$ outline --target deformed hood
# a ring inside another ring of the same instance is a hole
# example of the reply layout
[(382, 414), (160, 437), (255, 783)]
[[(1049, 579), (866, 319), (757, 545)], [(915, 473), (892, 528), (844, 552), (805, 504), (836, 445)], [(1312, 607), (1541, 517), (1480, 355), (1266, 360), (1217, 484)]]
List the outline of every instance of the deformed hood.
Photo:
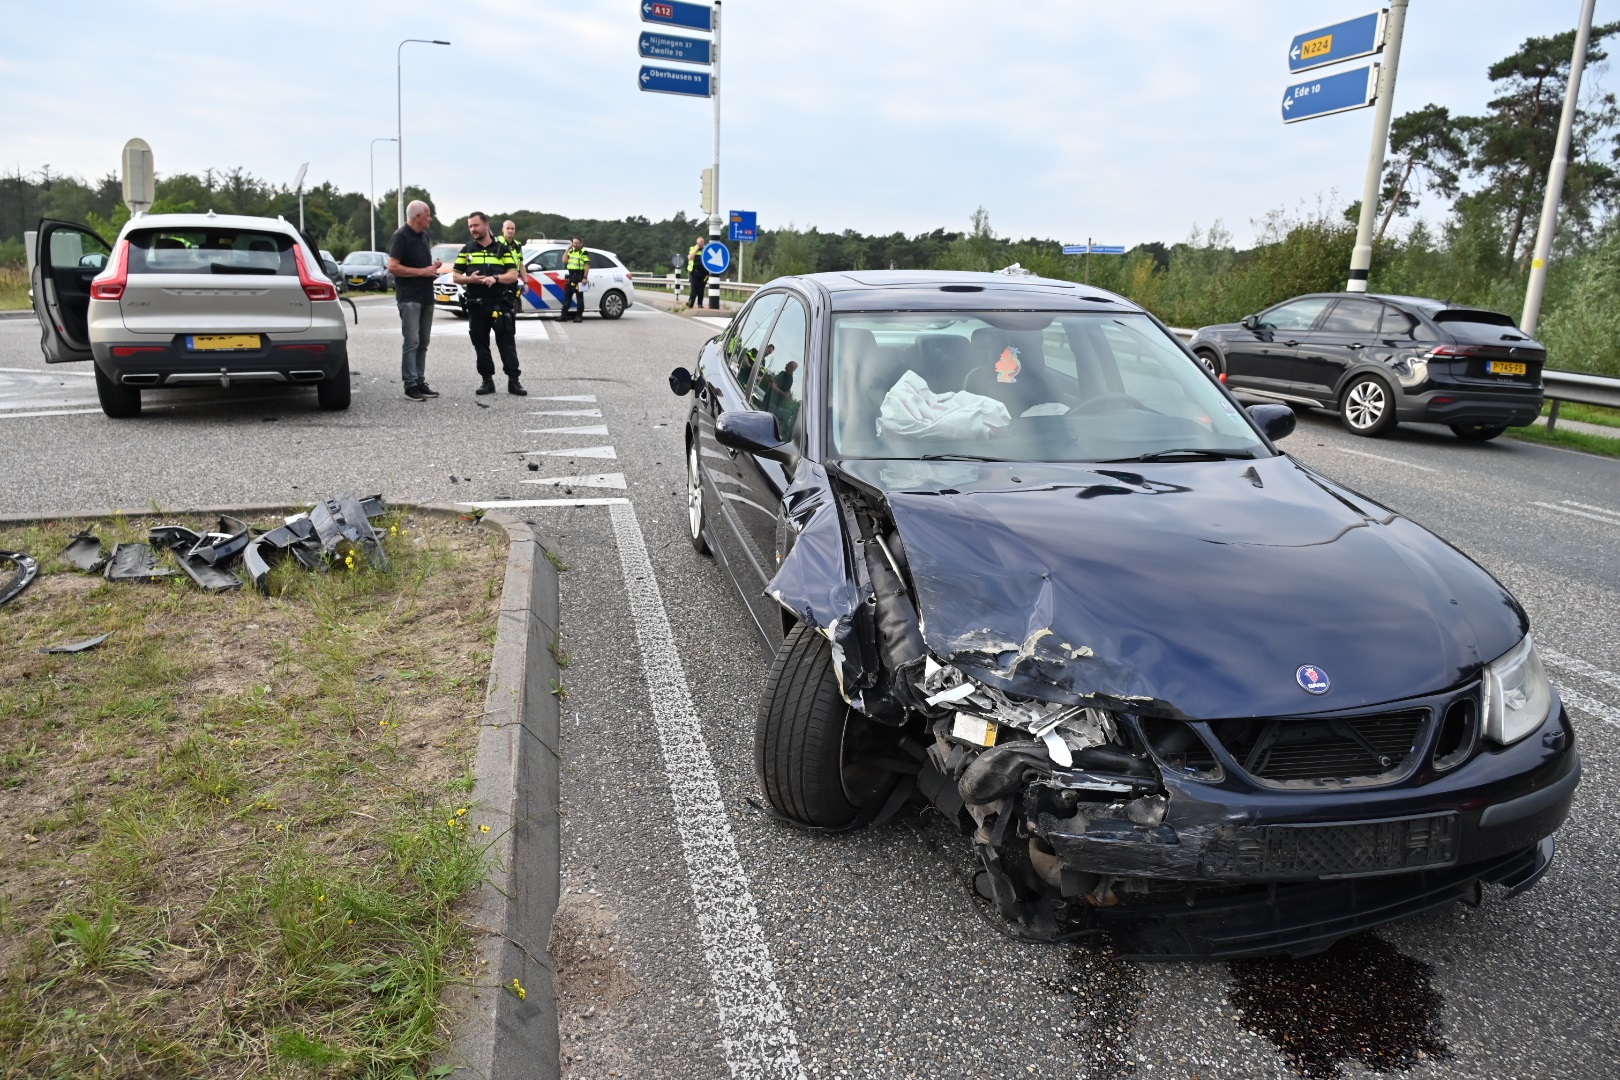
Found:
[[(972, 463), (840, 462), (836, 468), (863, 486), (883, 489), (908, 560), (929, 650), (991, 685), (1041, 698), (1109, 698), (1142, 711), (1204, 719), (1323, 712), (1394, 701), (1455, 686), (1519, 641), (1528, 623), (1516, 601), (1485, 571), (1432, 533), (1280, 456), (1256, 461), (1129, 465), (980, 465)], [(1298, 672), (1306, 664), (1324, 671), (1331, 688), (1318, 696), (1303, 689)]]

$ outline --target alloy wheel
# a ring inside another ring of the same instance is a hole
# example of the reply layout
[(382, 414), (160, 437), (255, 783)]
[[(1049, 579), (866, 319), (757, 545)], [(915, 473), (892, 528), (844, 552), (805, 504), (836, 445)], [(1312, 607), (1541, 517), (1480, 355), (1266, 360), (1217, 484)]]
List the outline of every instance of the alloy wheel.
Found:
[(695, 441), (689, 446), (687, 463), (688, 479), (687, 487), (689, 526), (690, 537), (695, 544), (701, 542), (704, 523), (703, 496), (699, 471), (698, 450)]
[(1351, 388), (1345, 402), (1345, 414), (1351, 425), (1358, 430), (1365, 430), (1376, 426), (1383, 417), (1388, 407), (1387, 393), (1377, 381), (1366, 380)]

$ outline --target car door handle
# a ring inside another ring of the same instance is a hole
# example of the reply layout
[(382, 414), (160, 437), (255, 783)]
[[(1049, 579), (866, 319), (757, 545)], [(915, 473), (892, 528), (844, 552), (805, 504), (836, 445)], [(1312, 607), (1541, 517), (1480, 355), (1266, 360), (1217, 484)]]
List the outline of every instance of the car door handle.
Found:
[(1284, 346), (1292, 348), (1297, 346), (1299, 342), (1295, 340), (1288, 340), (1283, 342)]
[(1352, 350), (1358, 350), (1364, 347), (1361, 343), (1357, 342), (1358, 343), (1350, 343), (1347, 347)]

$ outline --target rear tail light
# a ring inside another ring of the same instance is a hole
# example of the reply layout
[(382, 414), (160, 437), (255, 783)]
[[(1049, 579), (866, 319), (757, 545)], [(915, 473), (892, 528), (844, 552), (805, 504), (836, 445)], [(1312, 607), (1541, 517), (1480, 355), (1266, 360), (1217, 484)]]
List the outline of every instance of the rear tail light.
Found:
[(1458, 345), (1439, 345), (1432, 349), (1428, 355), (1432, 357), (1465, 357), (1477, 355), (1480, 351), (1478, 347)]
[(120, 300), (126, 288), (129, 241), (123, 238), (118, 243), (106, 268), (92, 281), (90, 290), (92, 299), (109, 300)]
[(323, 278), (316, 278), (311, 272), (304, 256), (302, 245), (295, 242), (292, 247), (294, 254), (301, 285), (308, 299), (312, 301), (335, 301), (338, 296), (336, 286)]
[(112, 356), (122, 358), (144, 353), (159, 353), (168, 351), (166, 346), (114, 346), (111, 350)]

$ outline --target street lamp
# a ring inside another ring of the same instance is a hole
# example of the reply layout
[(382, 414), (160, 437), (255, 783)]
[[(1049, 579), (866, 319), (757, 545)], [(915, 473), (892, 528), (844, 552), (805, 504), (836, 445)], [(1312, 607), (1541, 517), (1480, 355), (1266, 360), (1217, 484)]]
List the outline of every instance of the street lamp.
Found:
[(377, 214), (375, 204), (375, 165), (374, 152), (376, 143), (382, 141), (399, 141), (395, 137), (379, 137), (372, 140), (369, 148), (370, 164), (370, 200), (368, 204), (368, 217), (370, 222), (371, 236), (370, 251), (377, 251), (376, 231)]
[(406, 39), (400, 42), (396, 50), (396, 135), (398, 172), (399, 176), (397, 196), (398, 206), (398, 226), (402, 228), (405, 223), (405, 204), (403, 188), (402, 95), (402, 55), (403, 45), (410, 43), (423, 43), (437, 45), (450, 45), (450, 42), (436, 39)]

